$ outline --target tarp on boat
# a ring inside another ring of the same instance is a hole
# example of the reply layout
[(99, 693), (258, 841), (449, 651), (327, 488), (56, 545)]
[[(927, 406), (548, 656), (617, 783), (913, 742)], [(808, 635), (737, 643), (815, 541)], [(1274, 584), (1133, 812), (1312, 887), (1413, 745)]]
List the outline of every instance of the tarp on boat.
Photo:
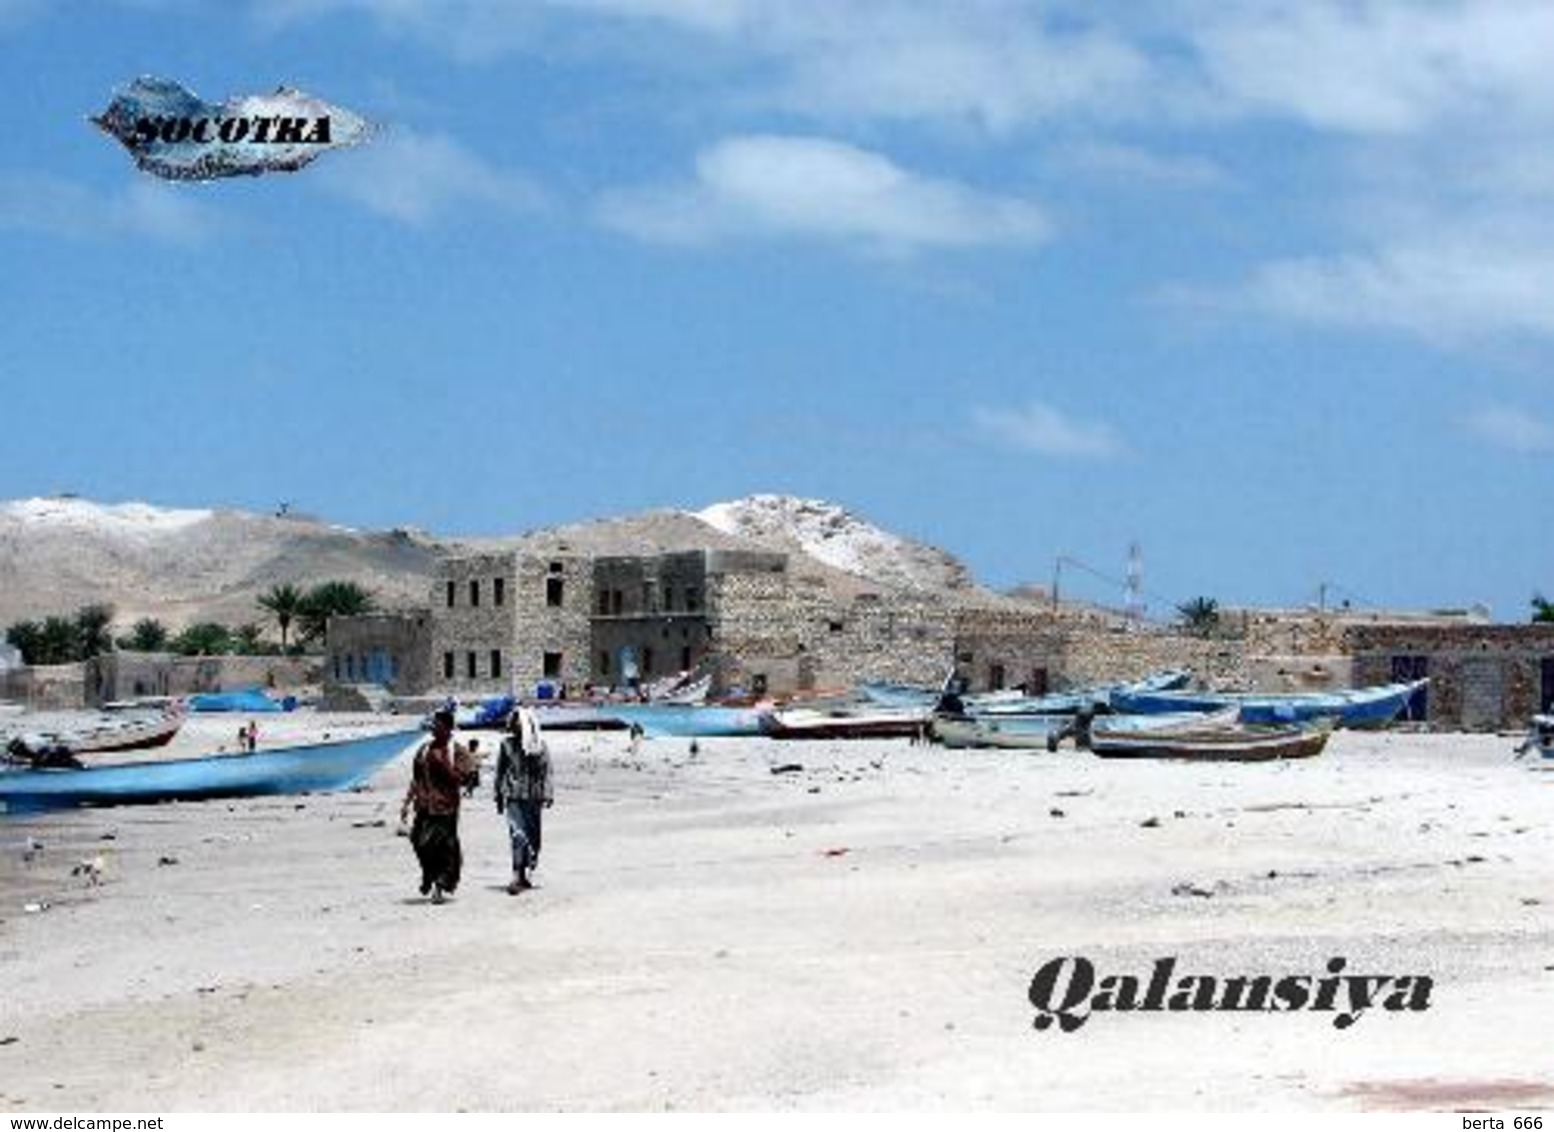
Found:
[(230, 692), (202, 693), (188, 697), (187, 704), (191, 712), (271, 713), (289, 710), (295, 707), (295, 701), (288, 697), (291, 704), (273, 699), (257, 687)]

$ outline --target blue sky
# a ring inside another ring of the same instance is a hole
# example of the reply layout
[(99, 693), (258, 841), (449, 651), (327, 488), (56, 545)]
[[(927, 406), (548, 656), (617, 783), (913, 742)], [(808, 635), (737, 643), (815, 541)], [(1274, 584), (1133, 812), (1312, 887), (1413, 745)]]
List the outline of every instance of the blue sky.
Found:
[[(991, 585), (1048, 580), (1060, 554), (1120, 579), (1130, 542), (1142, 545), (1151, 614), (1200, 594), (1231, 604), (1304, 604), (1327, 592), (1365, 606), (1423, 608), (1489, 602), (1500, 619), (1523, 620), (1533, 590), (1553, 591), (1554, 277), (1554, 8), (1544, 3), (1147, 1), (1104, 6), (1018, 0), (802, 2), (742, 0), (281, 0), (269, 3), (0, 0), (0, 371), (10, 424), (0, 447), (0, 498), (69, 490), (101, 500), (270, 510), (282, 499), (345, 524), (488, 534), (768, 491), (830, 498), (891, 529), (947, 547)], [(364, 115), (382, 128), (370, 146), (327, 155), (298, 174), (190, 185), (155, 182), (85, 120), (139, 73), (177, 79), (211, 101), (288, 84)], [(1117, 588), (1079, 570), (1064, 573), (1074, 595), (1120, 604)]]

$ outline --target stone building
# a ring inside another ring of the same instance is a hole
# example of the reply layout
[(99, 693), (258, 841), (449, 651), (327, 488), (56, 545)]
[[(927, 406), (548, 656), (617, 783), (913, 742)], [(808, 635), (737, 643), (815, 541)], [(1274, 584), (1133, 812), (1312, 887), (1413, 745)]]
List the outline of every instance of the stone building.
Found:
[(1501, 625), (1481, 624), (1390, 625), (1351, 625), (1345, 632), (1344, 650), (1352, 657), (1355, 684), (1364, 685), (1427, 677), (1431, 680), (1415, 707), (1415, 714), (1441, 730), (1488, 730), (1521, 729), (1532, 715), (1554, 706), (1554, 624)]
[(331, 618), (327, 627), (326, 657), (324, 662), (326, 679), (336, 685), (377, 684), (398, 695), (414, 695), (424, 693), (432, 687), (432, 619), (430, 609), (418, 609), (402, 612), (377, 612), (353, 616)]

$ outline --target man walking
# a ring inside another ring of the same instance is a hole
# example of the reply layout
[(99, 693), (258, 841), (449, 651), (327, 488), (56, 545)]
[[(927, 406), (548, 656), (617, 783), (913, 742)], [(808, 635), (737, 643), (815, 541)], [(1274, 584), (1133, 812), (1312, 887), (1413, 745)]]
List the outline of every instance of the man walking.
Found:
[(537, 865), (541, 844), (542, 811), (553, 803), (549, 758), (537, 718), (532, 710), (521, 705), (514, 709), (509, 718), (509, 734), (501, 744), (495, 775), (495, 797), (497, 812), (506, 815), (512, 854), (513, 877), (507, 889), (512, 896), (532, 887), (529, 874)]
[(458, 887), (462, 864), (462, 853), (458, 833), (458, 822), (461, 788), (477, 774), (464, 746), (454, 741), (454, 717), (451, 711), (440, 710), (433, 715), (431, 740), (420, 747), (413, 761), (411, 782), (401, 809), (401, 823), (413, 806), (415, 819), (409, 835), (421, 869), (420, 892), (439, 904)]

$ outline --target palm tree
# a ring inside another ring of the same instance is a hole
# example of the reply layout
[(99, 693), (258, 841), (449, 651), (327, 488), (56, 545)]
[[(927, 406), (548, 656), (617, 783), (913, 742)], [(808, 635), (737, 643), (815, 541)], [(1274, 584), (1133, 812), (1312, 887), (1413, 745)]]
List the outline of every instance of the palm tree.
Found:
[(232, 635), (232, 642), (235, 648), (243, 655), (249, 656), (260, 655), (264, 647), (261, 637), (261, 627), (257, 624), (251, 622), (239, 625)]
[(113, 606), (100, 603), (83, 606), (77, 611), (74, 621), (79, 659), (89, 659), (112, 649), (114, 643), (109, 629), (114, 613)]
[(219, 623), (203, 622), (188, 626), (170, 642), (172, 650), (184, 656), (208, 656), (225, 654), (231, 651), (232, 640), (230, 630)]
[(304, 596), (298, 616), (300, 637), (306, 641), (317, 641), (325, 636), (329, 618), (337, 616), (355, 616), (372, 612), (377, 606), (371, 592), (355, 582), (335, 580), (317, 584)]
[(1205, 638), (1211, 636), (1219, 625), (1220, 617), (1217, 600), (1200, 596), (1177, 606), (1177, 611), (1186, 630), (1192, 635)]
[(257, 603), (277, 625), (280, 633), (282, 652), (287, 650), (289, 629), (294, 620), (298, 620), (301, 616), (305, 599), (301, 590), (291, 582), (274, 585), (269, 591), (258, 597)]
[(1535, 593), (1531, 600), (1532, 611), (1531, 622), (1538, 623), (1554, 622), (1554, 603), (1539, 593)]
[(166, 649), (169, 637), (168, 630), (160, 621), (152, 618), (143, 618), (135, 622), (130, 633), (119, 641), (120, 647), (129, 650), (143, 652), (159, 652)]

